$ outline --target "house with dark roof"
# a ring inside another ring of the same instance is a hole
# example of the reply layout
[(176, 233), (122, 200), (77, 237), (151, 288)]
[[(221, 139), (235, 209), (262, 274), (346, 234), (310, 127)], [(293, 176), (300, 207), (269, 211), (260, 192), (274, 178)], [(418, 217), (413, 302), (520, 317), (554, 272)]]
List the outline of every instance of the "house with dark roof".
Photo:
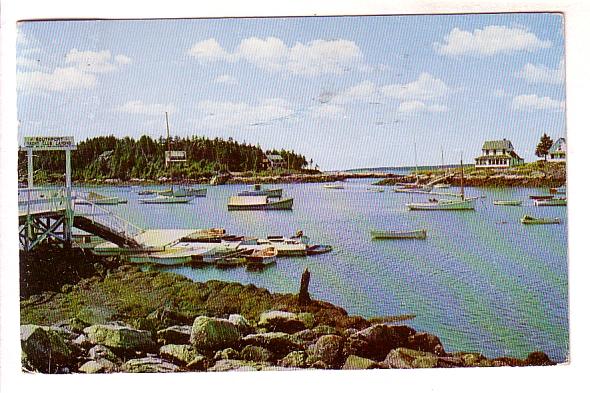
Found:
[(286, 165), (286, 163), (282, 156), (277, 154), (266, 154), (264, 158), (263, 159), (263, 165), (268, 169), (284, 168)]
[(523, 164), (524, 160), (515, 152), (511, 141), (505, 139), (500, 140), (490, 141), (485, 141), (482, 148), (482, 155), (476, 158), (475, 159), (475, 168), (505, 168)]
[(566, 139), (562, 137), (556, 140), (551, 147), (548, 152), (548, 161), (559, 162), (566, 162), (566, 151), (567, 153)]

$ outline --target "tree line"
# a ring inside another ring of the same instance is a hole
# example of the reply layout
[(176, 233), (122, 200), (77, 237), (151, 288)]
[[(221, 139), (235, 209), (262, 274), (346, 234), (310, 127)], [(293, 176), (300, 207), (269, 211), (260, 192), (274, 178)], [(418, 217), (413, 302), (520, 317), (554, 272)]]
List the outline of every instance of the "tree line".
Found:
[[(212, 139), (197, 136), (187, 137), (173, 137), (168, 141), (162, 137), (155, 139), (145, 135), (136, 140), (130, 137), (118, 138), (112, 135), (89, 138), (77, 144), (77, 150), (72, 152), (72, 180), (85, 181), (113, 178), (123, 180), (138, 179), (155, 180), (161, 177), (172, 177), (176, 179), (190, 179), (210, 176), (222, 171), (259, 173), (266, 171), (265, 154), (276, 154), (281, 156), (285, 163), (284, 171), (295, 172), (303, 171), (310, 165), (305, 156), (285, 149), (263, 151), (260, 146), (238, 142), (231, 138), (227, 140), (219, 138)], [(65, 166), (63, 152), (45, 151), (35, 152), (34, 165), (39, 180), (57, 180), (63, 176)], [(165, 154), (167, 150), (186, 152), (186, 162), (173, 163), (167, 168), (165, 162)], [(27, 164), (25, 151), (20, 151), (19, 156), (19, 174), (26, 176)]]

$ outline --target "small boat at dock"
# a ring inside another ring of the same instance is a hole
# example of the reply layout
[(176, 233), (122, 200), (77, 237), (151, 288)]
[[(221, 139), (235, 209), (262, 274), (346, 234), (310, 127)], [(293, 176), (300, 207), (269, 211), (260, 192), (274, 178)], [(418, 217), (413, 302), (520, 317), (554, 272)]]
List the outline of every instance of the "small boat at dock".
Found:
[(533, 202), (535, 206), (566, 206), (567, 202), (566, 198), (552, 198), (554, 199), (540, 200), (534, 200), (534, 202)]
[(518, 200), (494, 200), (493, 203), (494, 205), (505, 206), (520, 206), (522, 203), (522, 201)]
[(251, 210), (292, 210), (293, 204), (293, 198), (281, 199), (277, 201), (269, 201), (267, 196), (233, 196), (229, 198), (228, 205), (228, 211)]
[(370, 232), (373, 239), (426, 239), (426, 230), (422, 229), (420, 230), (403, 231), (381, 230), (371, 230)]
[(528, 215), (524, 215), (520, 220), (522, 224), (560, 224), (561, 220), (558, 218), (536, 218)]
[(255, 250), (249, 255), (244, 256), (248, 265), (265, 266), (276, 262), (276, 258), (278, 254), (276, 248), (272, 247), (267, 247), (260, 250)]
[(76, 198), (76, 204), (82, 205), (86, 204), (107, 205), (115, 205), (125, 203), (127, 203), (127, 200), (120, 198), (116, 196), (106, 196), (90, 191), (85, 199)]

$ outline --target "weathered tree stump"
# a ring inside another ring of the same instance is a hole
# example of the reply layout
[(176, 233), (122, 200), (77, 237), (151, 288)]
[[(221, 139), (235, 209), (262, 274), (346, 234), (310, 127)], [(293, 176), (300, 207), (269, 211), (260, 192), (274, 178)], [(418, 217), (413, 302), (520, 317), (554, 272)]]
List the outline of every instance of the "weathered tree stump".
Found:
[(298, 296), (298, 301), (299, 305), (305, 305), (312, 301), (311, 300), (308, 290), (310, 278), (310, 273), (307, 268), (306, 268), (302, 275), (300, 284), (300, 288)]

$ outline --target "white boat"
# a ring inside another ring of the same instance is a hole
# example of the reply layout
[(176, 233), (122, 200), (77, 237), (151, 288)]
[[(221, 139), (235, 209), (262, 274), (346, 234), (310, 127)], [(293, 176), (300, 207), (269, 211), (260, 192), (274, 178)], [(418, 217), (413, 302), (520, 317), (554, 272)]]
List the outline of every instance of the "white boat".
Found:
[(521, 200), (494, 200), (493, 203), (494, 205), (507, 206), (519, 206), (523, 203), (522, 202)]
[(439, 200), (432, 198), (427, 202), (409, 203), (405, 205), (410, 209), (408, 210), (474, 210), (477, 197), (466, 198), (464, 194), (463, 179), (463, 172), (462, 159), (461, 162), (461, 186), (460, 199), (454, 200)]
[(533, 202), (535, 206), (566, 206), (567, 202), (566, 198), (552, 198), (554, 199), (542, 200), (534, 200), (534, 202)]
[(339, 183), (334, 183), (336, 184), (324, 184), (323, 187), (327, 189), (344, 189), (344, 185)]
[(560, 224), (561, 220), (558, 218), (536, 218), (531, 216), (525, 215), (520, 220), (522, 224)]
[(262, 188), (260, 184), (255, 184), (253, 190), (247, 190), (239, 192), (237, 196), (266, 196), (270, 198), (282, 198), (282, 189), (278, 188), (274, 189), (266, 189)]
[(446, 189), (451, 187), (450, 184), (444, 183), (440, 183), (436, 184), (432, 187), (439, 189)]
[(159, 196), (152, 198), (139, 199), (139, 202), (145, 204), (174, 204), (187, 203), (193, 199), (188, 197), (166, 196), (160, 195)]
[(172, 248), (160, 252), (131, 255), (127, 257), (128, 261), (132, 263), (166, 265), (177, 265), (186, 264), (191, 262), (194, 254), (191, 250), (182, 248)]
[(371, 187), (367, 189), (368, 191), (373, 192), (381, 193), (384, 192), (384, 189), (382, 188)]
[(116, 205), (121, 203), (125, 203), (128, 201), (115, 196), (109, 197), (90, 191), (85, 199), (76, 199), (76, 204), (82, 205), (86, 204), (107, 205)]
[(247, 210), (292, 210), (293, 202), (293, 198), (282, 199), (277, 201), (269, 201), (267, 196), (233, 196), (229, 198), (228, 205), (228, 211)]
[(422, 230), (401, 231), (383, 230), (371, 230), (370, 232), (373, 239), (426, 239), (426, 230), (422, 229)]
[(296, 239), (280, 237), (275, 237), (271, 236), (266, 239), (259, 239), (257, 242), (258, 247), (265, 247), (272, 246), (277, 250), (278, 256), (303, 256), (307, 255), (307, 244), (304, 243)]
[(258, 250), (253, 251), (250, 255), (246, 255), (245, 258), (248, 265), (252, 265), (265, 266), (276, 262), (276, 260), (278, 253), (277, 249), (273, 247), (265, 247), (265, 248)]

